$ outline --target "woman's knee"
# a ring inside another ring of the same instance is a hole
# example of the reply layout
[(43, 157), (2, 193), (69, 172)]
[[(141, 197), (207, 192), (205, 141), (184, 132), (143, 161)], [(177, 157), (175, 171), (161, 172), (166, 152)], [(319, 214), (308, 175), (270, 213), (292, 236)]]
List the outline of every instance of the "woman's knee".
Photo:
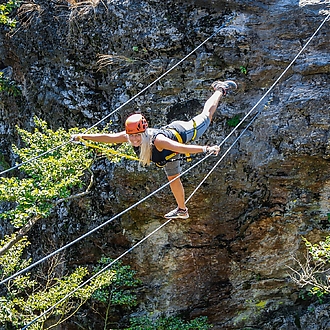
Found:
[(167, 177), (169, 181), (173, 180), (179, 176), (179, 174), (174, 174), (176, 175), (168, 175)]

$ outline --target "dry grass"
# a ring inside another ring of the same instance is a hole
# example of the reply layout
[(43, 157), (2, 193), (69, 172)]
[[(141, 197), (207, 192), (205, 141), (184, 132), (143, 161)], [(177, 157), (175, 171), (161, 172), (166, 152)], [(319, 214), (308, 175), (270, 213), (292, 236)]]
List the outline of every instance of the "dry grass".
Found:
[(70, 16), (70, 20), (83, 16), (90, 13), (92, 11), (94, 12), (96, 7), (101, 3), (107, 8), (103, 1), (101, 0), (87, 0), (83, 1), (71, 0), (67, 0), (70, 5), (71, 12)]
[(100, 0), (90, 0), (82, 1), (72, 0), (68, 0), (68, 3), (73, 7), (78, 7), (83, 6), (90, 5), (94, 7), (95, 7), (99, 4)]
[(119, 65), (123, 66), (124, 65), (131, 64), (136, 61), (134, 60), (124, 56), (114, 55), (98, 54), (98, 59), (96, 63), (97, 67), (97, 71), (101, 70), (106, 67), (110, 65)]
[(41, 6), (33, 2), (23, 2), (20, 6), (17, 11), (18, 20), (21, 25), (21, 27), (15, 30), (13, 34), (11, 34), (11, 37), (21, 30), (21, 28), (25, 28), (31, 25), (32, 21), (37, 17), (38, 17), (42, 14), (43, 10), (42, 10)]

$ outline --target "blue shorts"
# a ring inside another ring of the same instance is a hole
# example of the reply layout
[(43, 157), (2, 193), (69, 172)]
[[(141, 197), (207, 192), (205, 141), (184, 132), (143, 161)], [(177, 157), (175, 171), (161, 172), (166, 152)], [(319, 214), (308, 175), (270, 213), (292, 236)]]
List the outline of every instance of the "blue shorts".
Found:
[[(206, 131), (210, 124), (210, 118), (206, 115), (202, 113), (196, 116), (192, 119), (188, 121), (175, 121), (170, 124), (169, 127), (175, 127), (178, 132), (182, 137), (185, 143), (192, 141), (193, 136), (194, 140), (198, 138)], [(181, 171), (180, 160), (181, 156), (177, 155), (170, 160), (172, 161), (167, 162), (164, 168), (165, 172), (167, 176), (173, 176), (179, 174)], [(194, 136), (195, 133), (195, 138)]]

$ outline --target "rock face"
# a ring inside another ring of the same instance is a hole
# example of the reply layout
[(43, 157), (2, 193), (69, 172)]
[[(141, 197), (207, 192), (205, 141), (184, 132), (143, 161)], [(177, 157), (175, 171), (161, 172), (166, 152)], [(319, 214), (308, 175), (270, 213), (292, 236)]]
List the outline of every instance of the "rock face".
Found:
[[(216, 79), (234, 79), (239, 85), (238, 91), (223, 99), (209, 130), (197, 143), (204, 144), (220, 144), (233, 129), (233, 123), (246, 115), (272, 86), (272, 89), (245, 121), (222, 145), (222, 154), (230, 150), (202, 186), (194, 194), (195, 189), (220, 158), (209, 157), (182, 177), (187, 196), (194, 193), (188, 205), (190, 216), (188, 220), (172, 221), (123, 259), (137, 270), (143, 282), (143, 291), (139, 310), (170, 315), (180, 313), (190, 318), (205, 314), (216, 329), (327, 329), (324, 317), (328, 310), (320, 307), (307, 311), (299, 299), (298, 290), (289, 280), (287, 266), (295, 266), (294, 255), (302, 256), (305, 250), (301, 235), (315, 242), (329, 233), (329, 212), (330, 184), (329, 162), (330, 150), (329, 135), (330, 71), (329, 20), (322, 28), (277, 84), (273, 85), (320, 25), (329, 12), (329, 6), (322, 1), (216, 1), (206, 0), (184, 1), (92, 1), (88, 2), (40, 0), (18, 9), (19, 27), (15, 34), (1, 26), (0, 43), (0, 67), (22, 86), (22, 98), (0, 97), (0, 151), (7, 163), (15, 164), (10, 145), (17, 140), (15, 124), (28, 129), (34, 114), (49, 122), (52, 128), (88, 127), (114, 112), (100, 127), (112, 121), (111, 130), (121, 130), (126, 116), (135, 111), (143, 111), (151, 126), (159, 127), (176, 119), (185, 120), (199, 112), (210, 93), (209, 86)], [(92, 194), (55, 212), (52, 223), (45, 221), (34, 228), (30, 238), (36, 245), (41, 228), (56, 236), (55, 241), (70, 241), (135, 203), (166, 182), (164, 172), (152, 166), (147, 170), (128, 160), (115, 165), (100, 161), (94, 168), (96, 182)], [(68, 264), (94, 262), (103, 253), (115, 258), (164, 222), (162, 217), (175, 203), (167, 187), (76, 247), (67, 256)], [(153, 82), (208, 38), (223, 24), (227, 24), (201, 47), (155, 84)], [(259, 110), (259, 115), (234, 145), (235, 140)], [(153, 85), (118, 111), (115, 110), (149, 85)]]

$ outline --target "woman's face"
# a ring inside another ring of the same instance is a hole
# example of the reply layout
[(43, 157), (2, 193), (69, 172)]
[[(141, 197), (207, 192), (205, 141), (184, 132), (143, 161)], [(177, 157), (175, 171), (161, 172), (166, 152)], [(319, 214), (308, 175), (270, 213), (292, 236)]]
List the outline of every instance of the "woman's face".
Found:
[(142, 139), (141, 133), (136, 133), (138, 134), (128, 134), (128, 138), (130, 143), (135, 147), (139, 147), (141, 145)]

